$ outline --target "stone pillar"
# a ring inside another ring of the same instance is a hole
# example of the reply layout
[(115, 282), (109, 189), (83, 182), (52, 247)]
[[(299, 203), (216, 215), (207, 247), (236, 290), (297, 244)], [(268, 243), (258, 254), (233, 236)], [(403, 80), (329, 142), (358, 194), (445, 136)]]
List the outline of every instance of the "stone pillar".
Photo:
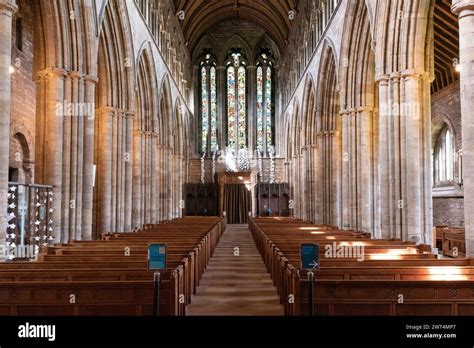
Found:
[(373, 181), (374, 177), (373, 164), (373, 125), (372, 121), (373, 117), (373, 110), (367, 107), (358, 109), (359, 133), (360, 137), (358, 154), (360, 155), (359, 163), (360, 171), (360, 179), (361, 187), (359, 197), (359, 203), (361, 219), (361, 227), (363, 231), (373, 233)]
[(6, 237), (7, 219), (6, 221), (7, 209), (8, 179), (9, 148), (10, 130), (11, 86), (11, 78), (9, 69), (11, 65), (12, 27), (12, 18), (17, 9), (15, 0), (0, 0), (0, 137), (1, 141), (0, 152), (0, 161), (2, 164), (0, 170), (0, 243), (4, 243)]
[[(83, 209), (82, 216), (82, 238), (85, 240), (92, 240), (93, 201), (94, 181), (93, 183), (94, 175), (94, 123), (95, 115), (93, 114), (84, 118), (84, 137), (83, 182), (82, 205)], [(84, 80), (85, 86), (85, 101), (87, 106), (91, 108), (87, 110), (95, 110), (94, 104), (95, 96), (95, 88), (98, 81), (97, 77), (93, 76), (86, 76)]]
[(474, 0), (453, 0), (452, 11), (459, 16), (460, 54), (461, 74), (461, 98), (462, 120), (462, 140), (463, 162), (464, 201), (466, 244), (466, 252), (468, 257), (474, 257), (474, 112), (473, 114), (474, 106)]
[(350, 203), (351, 191), (350, 158), (350, 138), (349, 134), (350, 130), (350, 113), (348, 110), (341, 112), (342, 122), (342, 229), (351, 229), (351, 205)]
[[(56, 242), (64, 242), (68, 240), (69, 236), (63, 217), (68, 216), (65, 212), (69, 210), (68, 200), (63, 195), (63, 172), (64, 150), (69, 151), (68, 148), (64, 148), (64, 130), (65, 110), (60, 110), (67, 97), (65, 88), (67, 77), (66, 71), (59, 69), (47, 69), (37, 74), (37, 105), (35, 154), (36, 162), (35, 174), (37, 182), (45, 185), (49, 185), (53, 186), (53, 213), (52, 217), (53, 223), (53, 235)], [(63, 206), (62, 202), (66, 202), (66, 206)]]
[(406, 241), (431, 244), (432, 232), (431, 189), (426, 188), (431, 184), (431, 139), (428, 130), (431, 126), (429, 94), (430, 81), (427, 73), (406, 70), (401, 72), (395, 72), (379, 78), (380, 113), (379, 122), (379, 151), (378, 156), (380, 165), (378, 182), (380, 186), (379, 204), (380, 208), (381, 234), (383, 238), (400, 238)]
[(112, 165), (112, 152), (113, 126), (115, 111), (115, 109), (106, 107), (95, 111), (98, 118), (97, 137), (98, 142), (97, 147), (99, 149), (98, 154), (98, 161), (96, 171), (96, 181), (98, 197), (99, 232), (113, 232), (112, 219), (112, 171), (116, 172)]
[(142, 199), (141, 195), (142, 187), (142, 154), (143, 132), (139, 129), (135, 129), (133, 133), (134, 144), (133, 167), (133, 187), (132, 200), (133, 204), (132, 217), (132, 229), (141, 228), (142, 226), (141, 216), (142, 208)]
[(159, 185), (159, 172), (158, 174), (159, 166), (159, 154), (157, 150), (158, 145), (159, 141), (159, 136), (157, 132), (153, 132), (151, 136), (151, 146), (150, 148), (152, 161), (150, 164), (150, 170), (152, 179), (151, 180), (150, 194), (151, 200), (151, 223), (155, 224), (158, 223), (159, 194), (157, 196), (157, 192)]
[[(330, 137), (329, 139), (331, 151), (330, 163), (326, 164), (331, 167), (331, 174), (330, 191), (331, 199), (330, 203), (331, 207), (331, 213), (330, 217), (329, 224), (336, 226), (341, 226), (341, 194), (340, 196), (341, 186), (340, 175), (341, 171), (340, 167), (341, 149), (341, 135), (338, 130), (330, 131)], [(339, 125), (336, 129), (340, 129)]]
[(389, 150), (389, 131), (388, 127), (389, 117), (389, 77), (385, 75), (382, 76), (378, 77), (379, 101), (380, 105), (379, 106), (379, 132), (378, 147), (379, 151), (378, 156), (378, 186), (379, 184), (378, 205), (379, 208), (378, 213), (378, 223), (375, 229), (375, 234), (385, 239), (392, 238), (390, 220), (391, 213), (390, 209), (389, 188), (390, 184), (389, 175), (389, 163), (390, 163), (388, 154)]
[(125, 156), (124, 167), (125, 183), (123, 199), (124, 209), (124, 219), (123, 224), (124, 232), (128, 232), (132, 230), (132, 197), (133, 187), (132, 189), (133, 181), (133, 125), (135, 114), (134, 112), (129, 111), (125, 113), (126, 134), (125, 137)]

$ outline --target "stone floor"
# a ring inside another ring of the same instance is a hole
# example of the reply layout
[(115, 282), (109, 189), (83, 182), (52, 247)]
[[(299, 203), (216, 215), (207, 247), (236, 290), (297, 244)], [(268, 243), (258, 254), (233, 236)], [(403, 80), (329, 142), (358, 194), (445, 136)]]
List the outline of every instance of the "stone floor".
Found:
[[(208, 316), (220, 315), (225, 316), (280, 316), (284, 314), (283, 309), (279, 302), (279, 297), (257, 249), (247, 225), (228, 225), (226, 230), (217, 247), (204, 274), (196, 293), (187, 309), (187, 315), (195, 316), (199, 315)], [(239, 256), (234, 256), (235, 247), (239, 248)]]

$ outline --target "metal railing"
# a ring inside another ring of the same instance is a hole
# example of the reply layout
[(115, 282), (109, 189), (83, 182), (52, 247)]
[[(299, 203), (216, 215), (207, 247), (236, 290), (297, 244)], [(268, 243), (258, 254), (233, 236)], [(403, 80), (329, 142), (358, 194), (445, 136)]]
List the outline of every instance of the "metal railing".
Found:
[(48, 245), (54, 241), (52, 234), (53, 230), (52, 226), (53, 222), (52, 217), (53, 188), (49, 186), (30, 184), (24, 184), (9, 182), (8, 198), (7, 227), (5, 244), (0, 252), (0, 260), (30, 259), (34, 259), (42, 246)]

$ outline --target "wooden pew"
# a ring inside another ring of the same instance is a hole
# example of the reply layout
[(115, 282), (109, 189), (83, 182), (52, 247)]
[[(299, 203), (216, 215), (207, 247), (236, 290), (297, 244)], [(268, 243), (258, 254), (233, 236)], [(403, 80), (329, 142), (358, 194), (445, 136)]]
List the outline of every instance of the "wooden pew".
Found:
[[(429, 246), (416, 245), (399, 241), (381, 241), (368, 239), (367, 235), (339, 230), (335, 228), (314, 226), (286, 220), (281, 223), (276, 219), (255, 219), (248, 222), (253, 237), (278, 290), (287, 315), (309, 315), (308, 300), (308, 283), (305, 271), (300, 270), (299, 249), (300, 243), (314, 242), (321, 245), (334, 240), (338, 243), (363, 243), (369, 252), (366, 256), (376, 255), (385, 252), (387, 259), (373, 259), (366, 257), (360, 262), (353, 259), (339, 259), (321, 258), (321, 269), (316, 272), (316, 312), (320, 315), (355, 315), (364, 313), (370, 315), (430, 315), (436, 313), (447, 315), (474, 315), (474, 260), (464, 259), (438, 259), (429, 253)], [(409, 254), (399, 254), (404, 248), (411, 249)], [(404, 303), (398, 303), (399, 295), (404, 297)], [(336, 235), (336, 239), (325, 239)], [(287, 301), (293, 297), (295, 301)], [(317, 234), (310, 233), (317, 230)]]
[[(160, 314), (165, 315), (185, 315), (185, 309), (217, 243), (226, 227), (222, 218), (196, 218), (190, 219), (179, 219), (163, 225), (153, 225), (137, 233), (111, 234), (113, 238), (102, 241), (77, 242), (47, 248), (39, 258), (40, 262), (15, 262), (0, 264), (0, 312), (9, 315), (46, 315), (50, 314), (65, 315), (148, 315), (152, 313), (153, 279), (153, 271), (147, 270), (147, 245), (152, 242), (167, 243), (167, 270), (162, 271), (162, 284), (160, 302)], [(130, 257), (124, 254), (124, 247), (130, 248)], [(70, 303), (69, 295), (75, 295), (76, 303)], [(180, 301), (182, 295), (186, 296), (184, 303)]]

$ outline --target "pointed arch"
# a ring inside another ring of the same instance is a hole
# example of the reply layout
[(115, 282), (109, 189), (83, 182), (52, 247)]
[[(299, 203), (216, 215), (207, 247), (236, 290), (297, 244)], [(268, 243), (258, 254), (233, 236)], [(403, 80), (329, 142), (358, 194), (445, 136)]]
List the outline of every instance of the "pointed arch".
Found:
[(172, 128), (173, 108), (173, 104), (172, 100), (170, 79), (167, 73), (162, 79), (160, 90), (159, 109), (159, 121), (158, 119), (160, 140), (161, 145), (167, 146), (171, 147), (171, 142), (170, 144)]
[(206, 33), (199, 41), (196, 46), (196, 47), (193, 52), (192, 62), (197, 62), (200, 58), (201, 53), (207, 48), (211, 48), (213, 52), (216, 52), (219, 46), (218, 44), (213, 37)]
[(136, 100), (137, 104), (133, 127), (133, 191), (132, 198), (133, 202), (132, 217), (132, 229), (141, 228), (146, 224), (157, 223), (157, 191), (156, 184), (158, 176), (158, 172), (156, 164), (157, 160), (157, 149), (158, 143), (157, 139), (158, 107), (158, 90), (156, 72), (152, 50), (149, 43), (145, 43), (141, 49), (137, 64), (136, 85)]
[(305, 144), (310, 145), (315, 143), (317, 130), (316, 126), (315, 109), (316, 108), (315, 101), (315, 84), (312, 75), (308, 73), (305, 79), (305, 86), (303, 96), (304, 103), (303, 108), (303, 114), (304, 119), (303, 124), (305, 128)]
[(348, 6), (346, 19), (343, 32), (348, 34), (343, 35), (341, 49), (341, 60), (338, 66), (341, 76), (340, 82), (341, 90), (341, 104), (343, 109), (348, 109), (368, 106), (372, 108), (375, 106), (375, 54), (372, 49), (372, 39), (368, 8), (363, 1), (354, 1)]
[(340, 108), (337, 66), (336, 55), (330, 42), (326, 40), (323, 45), (316, 90), (316, 109), (315, 114), (317, 127), (316, 134), (316, 147), (313, 151), (312, 155), (315, 159), (315, 173), (313, 178), (314, 188), (317, 197), (313, 205), (314, 209), (312, 216), (317, 223), (327, 224), (335, 226), (340, 226), (341, 214), (341, 164), (342, 160), (341, 147), (341, 121), (339, 116)]
[(225, 43), (220, 50), (220, 54), (218, 57), (218, 61), (221, 65), (224, 63), (230, 50), (237, 47), (242, 49), (245, 56), (248, 61), (249, 59), (249, 64), (253, 64), (253, 54), (252, 56), (253, 51), (247, 41), (239, 35), (234, 33)]
[(122, 232), (131, 230), (132, 218), (132, 188), (133, 182), (132, 177), (133, 171), (132, 164), (134, 120), (136, 116), (135, 70), (136, 66), (134, 59), (131, 31), (125, 3), (117, 1), (109, 1), (104, 9), (99, 38), (98, 60), (98, 75), (99, 81), (96, 91), (95, 143), (94, 160), (97, 166), (96, 175), (96, 184), (94, 188), (94, 221), (96, 236), (103, 232)]

